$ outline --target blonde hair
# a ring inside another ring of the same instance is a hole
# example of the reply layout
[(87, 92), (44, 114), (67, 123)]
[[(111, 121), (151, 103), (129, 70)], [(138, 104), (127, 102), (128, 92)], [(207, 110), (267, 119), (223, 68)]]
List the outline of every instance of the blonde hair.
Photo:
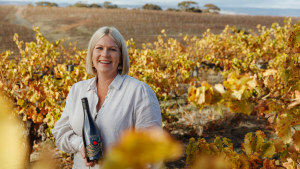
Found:
[(97, 75), (97, 73), (95, 69), (93, 68), (92, 63), (92, 56), (93, 50), (96, 44), (104, 35), (108, 35), (112, 38), (113, 38), (115, 42), (119, 48), (121, 52), (120, 61), (121, 68), (120, 71), (118, 70), (121, 75), (127, 74), (129, 70), (130, 65), (129, 58), (125, 41), (123, 37), (119, 31), (114, 27), (111, 27), (106, 26), (99, 28), (92, 36), (89, 42), (87, 55), (86, 60), (86, 69), (87, 73), (93, 75)]

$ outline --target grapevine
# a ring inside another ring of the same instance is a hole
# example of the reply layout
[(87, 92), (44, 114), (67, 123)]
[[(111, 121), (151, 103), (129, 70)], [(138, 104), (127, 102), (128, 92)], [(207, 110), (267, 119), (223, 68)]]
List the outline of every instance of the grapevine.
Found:
[[(203, 139), (191, 139), (187, 149), (187, 162), (197, 168), (204, 165), (205, 161), (216, 161), (213, 165), (217, 165), (217, 160), (224, 161), (224, 168), (257, 168), (294, 167), (299, 164), (300, 87), (299, 24), (291, 25), (291, 19), (286, 19), (283, 27), (275, 23), (269, 28), (258, 25), (256, 30), (249, 33), (239, 31), (234, 27), (226, 26), (221, 34), (214, 34), (207, 30), (201, 38), (185, 35), (181, 42), (166, 35), (163, 29), (156, 42), (143, 44), (141, 49), (137, 48), (133, 40), (128, 40), (127, 43), (131, 64), (129, 75), (147, 83), (154, 91), (161, 102), (189, 95), (185, 104), (193, 104), (200, 110), (206, 107), (213, 107), (216, 112), (222, 113), (222, 107), (228, 107), (233, 113), (260, 114), (268, 118), (276, 132), (275, 138), (267, 138), (262, 131), (246, 134), (242, 147), (243, 153), (234, 152), (230, 139), (216, 137), (214, 143), (208, 143)], [(0, 55), (0, 88), (4, 95), (14, 101), (15, 112), (25, 121), (32, 121), (37, 129), (43, 123), (47, 125), (46, 135), (51, 138), (51, 130), (60, 117), (64, 107), (66, 98), (70, 88), (75, 83), (92, 77), (85, 72), (85, 64), (86, 50), (81, 50), (71, 43), (67, 45), (64, 39), (49, 42), (41, 33), (38, 27), (33, 27), (36, 34), (36, 41), (28, 43), (19, 40), (19, 35), (15, 35), (14, 40), (19, 49), (19, 54), (14, 54), (8, 50)], [(203, 81), (193, 74), (203, 71), (203, 64), (218, 67), (223, 76), (223, 84), (213, 84)], [(166, 114), (167, 108), (162, 106), (162, 112)]]

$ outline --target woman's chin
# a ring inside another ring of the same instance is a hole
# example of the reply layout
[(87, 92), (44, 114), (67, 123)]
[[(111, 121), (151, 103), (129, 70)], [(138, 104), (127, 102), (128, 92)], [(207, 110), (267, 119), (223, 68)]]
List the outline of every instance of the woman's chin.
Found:
[(118, 72), (116, 71), (102, 69), (101, 70), (97, 70), (97, 73), (101, 75), (114, 77), (115, 76), (116, 76)]

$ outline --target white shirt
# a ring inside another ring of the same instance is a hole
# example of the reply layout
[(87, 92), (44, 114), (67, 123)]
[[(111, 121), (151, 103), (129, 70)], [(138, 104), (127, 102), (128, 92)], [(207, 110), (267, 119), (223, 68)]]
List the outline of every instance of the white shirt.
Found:
[[(76, 83), (72, 86), (67, 97), (65, 109), (60, 118), (56, 123), (52, 131), (55, 138), (57, 147), (61, 150), (67, 153), (74, 153), (74, 160), (73, 169), (82, 169), (87, 168), (80, 153), (80, 149), (83, 144), (82, 134), (83, 118), (84, 117), (81, 98), (87, 97), (91, 113), (102, 134), (103, 143), (106, 149), (109, 149), (118, 139), (122, 131), (129, 128), (145, 128), (153, 126), (157, 126), (161, 127), (162, 125), (161, 113), (159, 103), (155, 94), (151, 88), (147, 84), (127, 75), (120, 75), (118, 74), (109, 86), (108, 93), (102, 106), (97, 113), (96, 108), (98, 101), (96, 82), (96, 77)], [(100, 168), (96, 164), (93, 168)]]

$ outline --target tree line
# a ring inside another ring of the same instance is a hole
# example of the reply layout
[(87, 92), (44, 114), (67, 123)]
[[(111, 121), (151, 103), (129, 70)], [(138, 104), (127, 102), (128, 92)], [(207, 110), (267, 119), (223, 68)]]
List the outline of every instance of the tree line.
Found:
[[(166, 11), (182, 11), (189, 12), (208, 13), (218, 13), (220, 12), (220, 8), (213, 4), (209, 3), (204, 5), (204, 9), (199, 7), (197, 2), (191, 1), (181, 1), (183, 2), (179, 2), (177, 5), (178, 8), (167, 8)], [(71, 7), (76, 7), (95, 8), (102, 8), (113, 9), (120, 8), (119, 6), (108, 1), (106, 1), (101, 4), (93, 3), (94, 4), (89, 4), (81, 2), (76, 2), (75, 4), (68, 6)], [(150, 3), (145, 3), (141, 8), (141, 9), (146, 10), (164, 10), (158, 5)], [(35, 5), (38, 6), (57, 7), (58, 7), (58, 4), (50, 2), (44, 1), (40, 1), (42, 2), (36, 2)], [(31, 3), (30, 6), (33, 6)]]

